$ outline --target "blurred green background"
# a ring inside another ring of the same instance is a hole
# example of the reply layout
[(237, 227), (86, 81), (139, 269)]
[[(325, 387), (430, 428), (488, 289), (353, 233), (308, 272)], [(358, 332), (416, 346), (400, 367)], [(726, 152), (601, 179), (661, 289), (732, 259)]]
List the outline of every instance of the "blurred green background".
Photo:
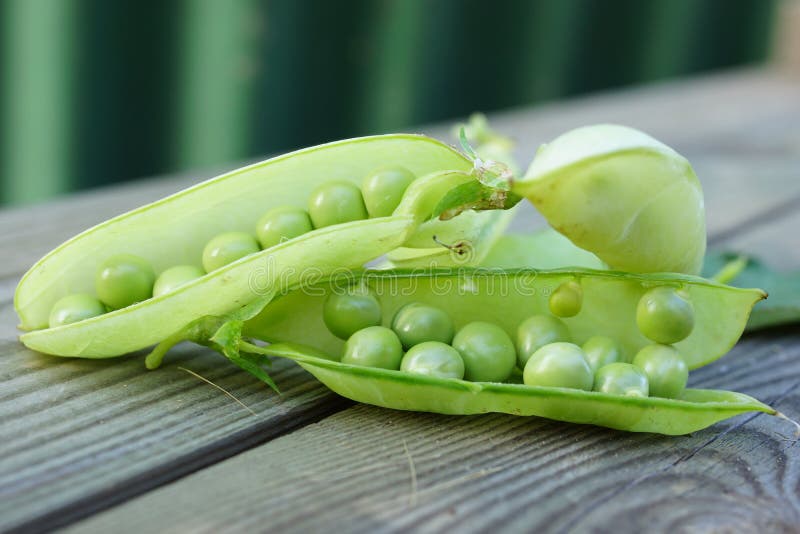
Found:
[(775, 4), (772, 0), (179, 0), (0, 0), (0, 203), (7, 205), (39, 201), (73, 190), (179, 170), (210, 167), (339, 138), (404, 129), (416, 124), (460, 118), (475, 110), (486, 111), (531, 104), (572, 95), (761, 61), (767, 57)]

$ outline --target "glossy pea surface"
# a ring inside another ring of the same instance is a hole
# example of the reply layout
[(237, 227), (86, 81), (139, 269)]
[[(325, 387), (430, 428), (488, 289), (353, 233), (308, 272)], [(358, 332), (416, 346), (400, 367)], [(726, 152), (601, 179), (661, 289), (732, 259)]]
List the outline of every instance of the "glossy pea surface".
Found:
[(119, 254), (109, 258), (100, 265), (95, 278), (95, 289), (99, 299), (111, 309), (120, 309), (145, 300), (151, 297), (156, 274), (148, 261), (141, 257), (129, 254)]
[(648, 379), (651, 396), (667, 398), (678, 398), (685, 389), (688, 379), (688, 368), (679, 352), (671, 346), (655, 344), (643, 348), (634, 356), (633, 364), (642, 370)]
[(77, 322), (97, 316), (102, 315), (106, 311), (104, 305), (96, 298), (88, 294), (71, 294), (60, 299), (54, 304), (49, 317), (49, 327), (51, 328)]
[(491, 323), (477, 321), (468, 324), (463, 327), (455, 334), (452, 345), (461, 355), (465, 366), (465, 379), (470, 381), (485, 382), (501, 382), (507, 380), (513, 371), (516, 361), (516, 356), (513, 343), (507, 333), (500, 327)]
[(427, 341), (414, 346), (403, 356), (400, 369), (404, 372), (442, 378), (453, 378), (460, 379), (464, 378), (465, 370), (464, 362), (459, 352), (451, 346), (441, 342), (433, 341)]
[(695, 319), (694, 309), (691, 302), (678, 291), (669, 287), (657, 287), (646, 292), (641, 298), (637, 306), (636, 319), (637, 325), (641, 333), (651, 340), (661, 344), (673, 344), (685, 339), (693, 331)]
[(523, 373), (523, 380), (526, 385), (569, 388), (583, 390), (591, 390), (593, 385), (594, 377), (580, 347), (574, 344), (565, 342), (555, 342), (539, 348), (526, 363)]
[(582, 346), (586, 360), (593, 372), (606, 365), (617, 362), (622, 360), (621, 350), (618, 343), (611, 338), (604, 336), (593, 336), (584, 342)]
[(347, 339), (357, 331), (372, 326), (380, 326), (382, 319), (382, 313), (380, 304), (376, 297), (364, 286), (354, 286), (349, 288), (343, 293), (331, 293), (326, 299), (323, 305), (323, 321), (330, 332), (341, 339)]
[(578, 314), (582, 308), (583, 298), (583, 291), (581, 285), (575, 281), (569, 281), (560, 285), (551, 295), (548, 302), (551, 313), (556, 316), (561, 317), (572, 317)]
[(649, 387), (648, 378), (642, 370), (631, 364), (618, 362), (608, 364), (600, 368), (595, 374), (593, 390), (600, 392), (624, 396), (645, 397), (649, 396)]
[(256, 224), (256, 234), (262, 249), (270, 248), (282, 242), (299, 236), (311, 231), (313, 227), (309, 214), (304, 210), (289, 206), (273, 208), (263, 215)]
[(201, 268), (194, 265), (178, 265), (165, 270), (161, 273), (156, 280), (153, 289), (153, 296), (156, 297), (168, 293), (189, 282), (204, 276), (205, 272)]
[(378, 170), (365, 178), (361, 188), (365, 206), (370, 217), (381, 217), (390, 216), (398, 206), (407, 188), (416, 178), (414, 174), (406, 168), (397, 166)]
[(453, 322), (448, 313), (440, 308), (420, 303), (409, 303), (400, 308), (396, 313), (392, 321), (392, 328), (397, 334), (406, 350), (423, 342), (436, 341), (447, 344), (452, 342), (455, 332)]
[(519, 368), (524, 368), (532, 354), (545, 345), (557, 342), (571, 342), (571, 336), (567, 325), (556, 317), (545, 315), (534, 315), (524, 320), (517, 328), (517, 342), (516, 347)]
[(341, 362), (347, 364), (395, 370), (399, 370), (403, 354), (402, 347), (396, 335), (391, 329), (380, 326), (371, 326), (358, 331), (349, 338), (345, 344), (344, 351)]
[(203, 269), (209, 273), (224, 266), (260, 250), (258, 243), (252, 235), (244, 232), (226, 232), (215, 237), (208, 242), (203, 251), (202, 258)]
[(367, 219), (368, 215), (360, 189), (351, 182), (330, 182), (320, 186), (311, 193), (308, 212), (314, 227), (319, 228), (359, 220)]

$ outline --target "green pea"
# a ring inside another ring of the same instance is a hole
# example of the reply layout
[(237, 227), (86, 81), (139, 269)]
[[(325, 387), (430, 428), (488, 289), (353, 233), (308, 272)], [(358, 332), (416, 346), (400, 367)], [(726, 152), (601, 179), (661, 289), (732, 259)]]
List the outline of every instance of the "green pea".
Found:
[(49, 327), (52, 328), (81, 321), (87, 319), (101, 315), (106, 311), (104, 305), (96, 298), (87, 294), (72, 294), (59, 299), (52, 308), (49, 317)]
[(572, 339), (568, 327), (560, 319), (547, 315), (535, 315), (528, 318), (521, 323), (517, 330), (517, 342), (516, 347), (519, 367), (524, 369), (527, 362), (533, 353), (543, 346), (556, 342), (571, 342)]
[(641, 369), (648, 378), (650, 394), (651, 396), (667, 398), (677, 398), (682, 394), (688, 380), (688, 367), (679, 352), (673, 347), (667, 345), (653, 344), (641, 349), (634, 358), (633, 365)]
[(514, 345), (507, 333), (500, 327), (491, 323), (481, 322), (472, 322), (461, 328), (454, 336), (452, 345), (461, 354), (465, 367), (465, 378), (470, 381), (485, 382), (501, 382), (507, 380), (513, 371), (516, 361)]
[(348, 288), (346, 292), (342, 294), (331, 293), (326, 299), (323, 305), (323, 320), (330, 332), (342, 339), (347, 339), (356, 332), (367, 327), (380, 325), (382, 318), (381, 306), (376, 297), (372, 295), (367, 287), (359, 285)]
[(178, 265), (165, 270), (161, 273), (156, 280), (153, 289), (153, 296), (156, 297), (168, 293), (189, 282), (205, 275), (205, 272), (199, 267), (192, 265)]
[(109, 258), (102, 263), (98, 269), (95, 280), (95, 288), (100, 301), (112, 309), (120, 309), (147, 299), (151, 297), (155, 278), (153, 268), (147, 260), (131, 254), (119, 254)]
[(580, 347), (571, 343), (563, 342), (554, 342), (546, 345), (538, 349), (528, 360), (523, 371), (523, 380), (526, 385), (535, 386), (558, 387), (586, 390), (591, 390), (594, 379), (593, 374)]
[(549, 307), (552, 314), (561, 317), (572, 317), (578, 314), (581, 310), (583, 299), (583, 291), (581, 285), (575, 281), (568, 281), (560, 285), (552, 294), (549, 299)]
[(608, 337), (602, 336), (593, 336), (584, 342), (582, 348), (585, 354), (586, 360), (593, 372), (597, 372), (598, 369), (606, 365), (622, 360), (622, 355), (621, 350), (617, 342)]
[(390, 167), (378, 171), (366, 177), (363, 182), (361, 189), (365, 205), (370, 217), (381, 217), (390, 216), (398, 206), (407, 188), (416, 178), (412, 172), (403, 167)]
[(457, 350), (447, 344), (436, 341), (427, 341), (414, 346), (403, 357), (400, 370), (404, 372), (442, 378), (450, 378), (463, 379), (465, 372), (465, 367), (463, 359)]
[(350, 182), (330, 182), (320, 186), (313, 191), (309, 201), (309, 207), (308, 212), (314, 227), (319, 228), (368, 218), (367, 211), (359, 188)]
[(694, 310), (690, 301), (673, 288), (665, 287), (656, 287), (646, 292), (639, 301), (637, 307), (636, 320), (639, 330), (648, 338), (660, 344), (673, 344), (685, 339), (692, 331), (694, 327)]
[(403, 355), (402, 346), (396, 335), (391, 329), (380, 326), (371, 326), (355, 332), (345, 343), (344, 352), (341, 362), (347, 364), (395, 370), (399, 369)]
[(313, 229), (309, 214), (301, 209), (289, 206), (272, 208), (260, 218), (256, 226), (257, 237), (262, 249), (266, 249), (285, 241), (299, 236), (309, 232)]
[(242, 232), (228, 232), (216, 236), (208, 242), (203, 251), (202, 258), (202, 263), (206, 272), (211, 272), (251, 254), (258, 252), (260, 249), (256, 240), (252, 235)]
[(409, 303), (399, 309), (392, 320), (392, 328), (397, 334), (406, 350), (418, 344), (429, 341), (437, 341), (448, 344), (452, 341), (455, 333), (453, 322), (449, 315), (443, 309), (420, 303)]
[(637, 367), (631, 364), (617, 362), (608, 364), (602, 367), (596, 372), (594, 380), (594, 391), (618, 395), (641, 397), (647, 397), (649, 393), (648, 379), (644, 372)]

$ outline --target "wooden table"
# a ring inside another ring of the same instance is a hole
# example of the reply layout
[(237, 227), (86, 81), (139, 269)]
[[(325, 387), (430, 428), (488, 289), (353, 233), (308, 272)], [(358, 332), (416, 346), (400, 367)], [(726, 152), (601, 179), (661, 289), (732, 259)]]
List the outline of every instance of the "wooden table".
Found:
[[(95, 223), (207, 177), (196, 175), (161, 178), (82, 194), (47, 205), (0, 211), (3, 258), (0, 274), (0, 531), (41, 531), (67, 525), (75, 532), (350, 531), (403, 530), (610, 531), (741, 530), (800, 531), (800, 451), (786, 423), (763, 415), (744, 415), (683, 438), (631, 433), (499, 414), (459, 417), (393, 411), (349, 402), (332, 394), (294, 364), (276, 361), (274, 376), (284, 391), (280, 396), (209, 351), (192, 346), (180, 347), (160, 371), (146, 372), (140, 357), (87, 361), (47, 357), (24, 349), (16, 339), (12, 294), (20, 275), (40, 256), (70, 236)], [(529, 161), (537, 145), (570, 128), (587, 123), (618, 122), (641, 128), (678, 149), (692, 161), (706, 191), (710, 245), (758, 253), (780, 269), (800, 266), (800, 81), (769, 71), (745, 71), (624, 91), (492, 116), (496, 127), (519, 140), (519, 160)], [(727, 357), (691, 374), (694, 386), (739, 390), (766, 400), (788, 415), (800, 418), (800, 329), (793, 327), (745, 337)], [(231, 392), (256, 414), (184, 370), (192, 370)], [(543, 224), (530, 210), (517, 222), (516, 230)], [(448, 136), (445, 128), (432, 128), (433, 135)]]

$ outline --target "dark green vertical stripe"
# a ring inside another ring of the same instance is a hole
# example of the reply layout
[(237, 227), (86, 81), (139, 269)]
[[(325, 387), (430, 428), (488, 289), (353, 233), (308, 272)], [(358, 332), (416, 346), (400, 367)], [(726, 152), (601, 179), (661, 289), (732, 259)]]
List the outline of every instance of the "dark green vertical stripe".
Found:
[(644, 22), (649, 27), (642, 43), (644, 50), (639, 69), (639, 74), (644, 81), (675, 76), (686, 72), (690, 66), (692, 51), (692, 36), (705, 30), (701, 27), (702, 4), (694, 0), (651, 0), (650, 5), (651, 9)]
[(429, 52), (423, 45), (423, 21), (430, 4), (425, 0), (384, 0), (375, 3), (374, 22), (369, 29), (369, 61), (362, 91), (363, 97), (361, 110), (360, 129), (366, 132), (384, 132), (412, 124), (418, 97), (416, 87), (420, 66), (420, 58)]
[(261, 22), (260, 5), (254, 0), (221, 1), (215, 0), (186, 0), (183, 4), (178, 83), (178, 99), (175, 116), (178, 127), (176, 162), (181, 168), (210, 166), (244, 158), (248, 155), (249, 135), (249, 118), (252, 112), (254, 81), (258, 61), (257, 40)]
[(580, 40), (576, 34), (576, 29), (581, 27), (582, 18), (586, 9), (586, 0), (566, 0), (554, 1), (524, 2), (517, 17), (516, 62), (514, 69), (516, 81), (512, 86), (516, 89), (513, 96), (515, 104), (530, 103), (557, 98), (566, 92), (570, 71), (576, 62)]
[(0, 174), (4, 177), (3, 198), (10, 203), (22, 203), (43, 199), (70, 189), (70, 147), (72, 111), (71, 105), (73, 50), (75, 23), (73, 4), (69, 2), (54, 2), (47, 0), (7, 0), (1, 5), (4, 11), (2, 32), (3, 74), (4, 91), (0, 112), (4, 144), (0, 166)]
[(171, 169), (168, 157), (172, 135), (171, 112), (175, 104), (172, 74), (175, 62), (174, 27), (177, 16), (173, 3), (156, 0), (79, 0), (78, 4), (81, 30), (77, 71), (78, 86), (76, 131), (76, 175), (81, 188), (151, 175)]

